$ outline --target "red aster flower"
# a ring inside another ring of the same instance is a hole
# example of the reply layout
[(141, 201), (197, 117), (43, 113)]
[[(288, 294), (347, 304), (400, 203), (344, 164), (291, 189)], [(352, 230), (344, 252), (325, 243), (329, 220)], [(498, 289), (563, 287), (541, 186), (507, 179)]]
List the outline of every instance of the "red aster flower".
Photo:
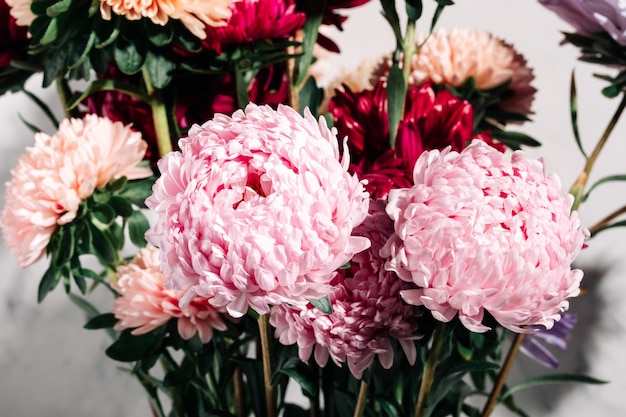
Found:
[(430, 84), (409, 87), (404, 116), (399, 125), (395, 149), (390, 148), (386, 90), (382, 81), (372, 89), (353, 94), (348, 87), (343, 91), (337, 91), (330, 103), (329, 108), (339, 132), (339, 137), (347, 136), (353, 171), (363, 178), (368, 180), (368, 190), (374, 198), (384, 198), (391, 189), (408, 187), (412, 184), (412, 171), (416, 160), (425, 150), (440, 149), (451, 146), (453, 150), (460, 150), (469, 144), (472, 139), (480, 139), (502, 151), (505, 146), (494, 142), (488, 133), (484, 132), (478, 135), (473, 133), (473, 109), (469, 102), (455, 97), (446, 90), (435, 92)]
[(260, 40), (283, 38), (287, 38), (304, 25), (306, 18), (305, 13), (295, 12), (295, 4), (293, 0), (242, 0), (231, 3), (232, 15), (226, 26), (218, 27), (206, 26), (207, 37), (203, 41), (203, 48), (213, 50), (221, 54), (223, 46), (248, 43)]
[(10, 66), (11, 60), (23, 58), (27, 55), (26, 50), (28, 46), (27, 28), (22, 26), (18, 26), (14, 17), (10, 13), (10, 8), (4, 0), (0, 0), (0, 67), (5, 67)]

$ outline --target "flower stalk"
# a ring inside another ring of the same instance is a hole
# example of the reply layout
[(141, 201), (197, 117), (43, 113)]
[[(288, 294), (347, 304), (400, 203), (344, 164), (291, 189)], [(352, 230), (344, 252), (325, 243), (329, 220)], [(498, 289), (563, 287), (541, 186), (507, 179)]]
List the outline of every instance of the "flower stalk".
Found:
[(360, 385), (357, 401), (354, 412), (353, 417), (362, 417), (364, 412), (367, 400), (368, 384), (364, 379), (362, 379)]
[(172, 151), (171, 136), (168, 120), (167, 110), (160, 90), (153, 86), (146, 67), (142, 67), (142, 75), (149, 98), (149, 102), (152, 112), (153, 122), (157, 139), (157, 144), (160, 158)]
[(264, 314), (259, 316), (258, 321), (261, 345), (265, 392), (266, 412), (267, 417), (276, 417), (275, 397), (271, 384), (272, 369), (270, 343), (270, 333), (269, 314)]
[(446, 334), (447, 325), (444, 323), (439, 324), (434, 333), (432, 345), (429, 353), (427, 361), (424, 367), (421, 384), (415, 411), (414, 417), (424, 417), (426, 414), (426, 405), (428, 396), (432, 388), (436, 368)]

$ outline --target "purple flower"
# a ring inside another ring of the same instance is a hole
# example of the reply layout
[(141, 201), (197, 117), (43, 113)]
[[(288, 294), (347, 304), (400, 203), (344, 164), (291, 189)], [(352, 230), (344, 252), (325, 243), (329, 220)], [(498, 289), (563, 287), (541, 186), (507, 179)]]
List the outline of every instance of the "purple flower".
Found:
[(520, 351), (543, 366), (553, 369), (559, 367), (559, 362), (552, 352), (545, 347), (543, 343), (557, 347), (562, 350), (567, 350), (567, 342), (572, 338), (570, 333), (577, 321), (577, 315), (573, 314), (564, 313), (559, 321), (555, 322), (554, 326), (549, 330), (542, 326), (531, 326), (539, 331), (533, 333), (527, 334), (522, 343)]
[(583, 35), (590, 35), (602, 32), (606, 32), (612, 38), (621, 45), (626, 46), (626, 5), (623, 1), (611, 0), (538, 0), (541, 4), (553, 11), (560, 17), (573, 26), (578, 34)]

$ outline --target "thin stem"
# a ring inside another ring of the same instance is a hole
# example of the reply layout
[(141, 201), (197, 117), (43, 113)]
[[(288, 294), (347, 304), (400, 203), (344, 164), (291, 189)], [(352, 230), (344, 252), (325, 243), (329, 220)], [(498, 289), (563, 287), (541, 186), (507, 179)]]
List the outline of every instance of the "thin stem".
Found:
[(405, 85), (405, 92), (408, 88), (408, 80), (411, 70), (411, 61), (415, 52), (416, 48), (415, 43), (415, 38), (416, 22), (409, 20), (407, 23), (406, 33), (403, 42), (403, 64), (402, 69), (404, 77)]
[(574, 196), (575, 200), (573, 205), (572, 210), (576, 210), (582, 202), (582, 198), (584, 194), (584, 190), (591, 171), (600, 153), (617, 123), (626, 106), (626, 93), (624, 93), (620, 102), (616, 110), (591, 154), (587, 159), (584, 169), (570, 189), (570, 193)]
[(436, 367), (446, 334), (446, 323), (440, 323), (436, 329), (433, 337), (433, 341), (429, 355), (423, 371), (422, 379), (414, 416), (417, 417), (422, 417), (425, 415), (427, 399), (432, 386)]
[(621, 215), (626, 213), (626, 206), (623, 206), (610, 214), (597, 223), (588, 229), (591, 235), (592, 235), (609, 224), (613, 220)]
[[(291, 107), (298, 112), (300, 112), (299, 85), (296, 85), (298, 77), (296, 73), (296, 58), (292, 57), (287, 60), (287, 67), (288, 83), (290, 90), (290, 98), (289, 102)], [(287, 47), (287, 53), (290, 57), (295, 55), (295, 46), (291, 45)], [(302, 36), (302, 31), (299, 31), (295, 37)]]
[(356, 406), (354, 412), (353, 417), (361, 417), (365, 409), (367, 398), (368, 385), (363, 378), (361, 382), (358, 396)]
[(76, 108), (69, 110), (67, 105), (69, 98), (72, 94), (68, 83), (66, 79), (62, 77), (58, 77), (55, 82), (57, 90), (64, 112), (66, 118), (80, 118), (80, 113)]
[(157, 140), (157, 144), (159, 152), (159, 156), (163, 157), (166, 154), (172, 152), (171, 135), (168, 121), (167, 110), (160, 90), (153, 87), (149, 75), (145, 66), (142, 69), (142, 73), (144, 81), (149, 98), (149, 102), (152, 112), (154, 126)]
[(247, 417), (244, 395), (243, 391), (244, 391), (243, 375), (240, 367), (238, 365), (234, 371), (233, 379), (234, 381), (234, 391), (236, 412), (238, 417)]
[(264, 378), (265, 396), (267, 417), (275, 417), (276, 415), (275, 398), (273, 390), (271, 386), (272, 366), (271, 361), (270, 338), (269, 314), (259, 315), (258, 323), (260, 335), (261, 343), (262, 357)]
[[(316, 395), (309, 398), (310, 408), (310, 414), (309, 412), (310, 417), (320, 417), (320, 407), (319, 403), (320, 395), (318, 390), (317, 395)], [(320, 369), (314, 359), (310, 359), (308, 365), (316, 379), (320, 379)], [(323, 388), (323, 383), (322, 386)]]
[(487, 402), (484, 407), (481, 417), (488, 417), (494, 409), (508, 375), (516, 357), (518, 351), (525, 336), (525, 333), (518, 333), (515, 338), (510, 348), (506, 358), (495, 382)]

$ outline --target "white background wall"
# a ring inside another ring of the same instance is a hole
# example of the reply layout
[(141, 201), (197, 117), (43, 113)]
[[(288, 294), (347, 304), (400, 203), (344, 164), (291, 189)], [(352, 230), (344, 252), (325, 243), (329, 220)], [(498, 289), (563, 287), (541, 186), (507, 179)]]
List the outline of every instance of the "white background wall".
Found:
[[(4, 247), (0, 248), (0, 417), (62, 417), (149, 416), (147, 403), (138, 384), (118, 369), (103, 353), (109, 342), (104, 333), (81, 329), (85, 320), (80, 311), (67, 300), (60, 287), (39, 306), (36, 302), (37, 285), (46, 266), (44, 261), (21, 271)], [(602, 69), (577, 62), (575, 48), (558, 44), (562, 40), (559, 30), (569, 30), (568, 26), (533, 0), (457, 0), (457, 4), (444, 12), (438, 27), (464, 27), (488, 30), (512, 44), (524, 54), (535, 71), (538, 92), (534, 107), (534, 121), (520, 128), (539, 140), (544, 146), (528, 151), (534, 156), (544, 158), (548, 172), (556, 172), (562, 178), (564, 189), (569, 188), (584, 164), (574, 144), (569, 121), (568, 96), (570, 73), (575, 68), (579, 92), (581, 133), (588, 152), (601, 133), (618, 103), (600, 95), (602, 83), (592, 78), (591, 74)], [(625, 246), (626, 228), (600, 234), (581, 255), (579, 265), (588, 272), (583, 283), (591, 289), (572, 303), (572, 311), (580, 314), (580, 324), (568, 351), (562, 355), (561, 372), (583, 372), (611, 382), (604, 386), (572, 385), (531, 390), (518, 398), (534, 416), (626, 416), (623, 394), (626, 389), (626, 331), (623, 318), (626, 314)], [(380, 15), (378, 2), (374, 0), (366, 6), (352, 11), (344, 32), (335, 36), (344, 53), (336, 59), (336, 65), (355, 65), (361, 58), (378, 56), (393, 49), (392, 33)], [(34, 140), (18, 118), (18, 114), (31, 121), (44, 118), (22, 94), (0, 97), (0, 183), (6, 181), (18, 155)], [(580, 211), (584, 225), (590, 226), (616, 207), (626, 204), (626, 195), (620, 185), (610, 185), (599, 190)], [(626, 150), (626, 122), (621, 121), (600, 159), (592, 179), (611, 174), (626, 172), (623, 156)], [(521, 357), (511, 378), (516, 380), (545, 371)], [(28, 85), (50, 103), (55, 103), (55, 91), (39, 91), (40, 79), (33, 79)], [(432, 16), (434, 0), (426, 0), (425, 16)], [(423, 20), (417, 30), (427, 30), (427, 20)], [(102, 297), (102, 308), (107, 309), (107, 297)], [(501, 409), (496, 415), (510, 415)]]

